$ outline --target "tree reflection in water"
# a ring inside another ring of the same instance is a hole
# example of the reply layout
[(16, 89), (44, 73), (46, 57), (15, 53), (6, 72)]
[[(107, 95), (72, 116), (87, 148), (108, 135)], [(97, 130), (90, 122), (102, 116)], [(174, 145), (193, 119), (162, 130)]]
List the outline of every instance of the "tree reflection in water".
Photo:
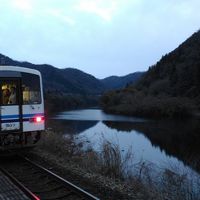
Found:
[(166, 154), (176, 157), (181, 160), (186, 164), (190, 166), (197, 171), (200, 172), (200, 121), (196, 119), (196, 120), (175, 121), (170, 120), (160, 121), (149, 121), (144, 123), (114, 122), (104, 122), (105, 125), (112, 129), (115, 129), (119, 131), (130, 131), (135, 130), (142, 134), (150, 140), (152, 145), (160, 148), (161, 151), (165, 151)]
[(50, 119), (47, 123), (47, 127), (53, 128), (56, 132), (60, 132), (64, 134), (78, 134), (94, 126), (99, 122), (97, 121), (86, 121), (68, 120), (64, 120), (58, 119), (60, 120)]

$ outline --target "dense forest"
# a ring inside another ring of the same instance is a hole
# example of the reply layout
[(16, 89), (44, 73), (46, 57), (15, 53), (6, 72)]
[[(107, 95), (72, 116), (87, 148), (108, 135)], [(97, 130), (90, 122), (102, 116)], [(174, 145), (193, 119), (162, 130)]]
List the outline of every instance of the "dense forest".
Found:
[(73, 109), (89, 107), (96, 107), (98, 104), (99, 106), (99, 96), (97, 95), (92, 95), (74, 94), (65, 94), (61, 92), (54, 92), (48, 91), (44, 93), (45, 105), (45, 111), (47, 116), (48, 116), (55, 113), (60, 111)]
[(172, 52), (162, 57), (160, 61), (150, 68), (142, 77), (136, 85), (129, 85), (124, 89), (111, 91), (105, 94), (102, 98), (102, 105), (105, 111), (121, 114), (135, 115), (149, 117), (182, 117), (189, 116), (195, 112), (198, 112), (200, 103), (200, 93), (199, 95), (200, 87), (200, 31), (198, 31)]

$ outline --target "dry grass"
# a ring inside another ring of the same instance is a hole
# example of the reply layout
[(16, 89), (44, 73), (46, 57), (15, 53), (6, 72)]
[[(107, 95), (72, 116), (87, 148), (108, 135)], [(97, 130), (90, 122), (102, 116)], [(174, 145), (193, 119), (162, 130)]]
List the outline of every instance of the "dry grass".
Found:
[(40, 148), (53, 154), (63, 157), (67, 160), (76, 164), (83, 169), (88, 172), (98, 173), (106, 177), (110, 177), (113, 180), (117, 180), (125, 182), (129, 188), (132, 188), (137, 196), (139, 195), (138, 199), (142, 199), (169, 200), (200, 200), (200, 178), (195, 174), (190, 174), (187, 172), (181, 173), (177, 173), (178, 170), (174, 171), (173, 169), (165, 169), (157, 171), (155, 165), (144, 161), (142, 161), (134, 165), (131, 174), (127, 167), (133, 157), (130, 150), (122, 156), (119, 146), (104, 140), (101, 150), (99, 152), (95, 152), (92, 148), (88, 148), (87, 150), (83, 150), (84, 142), (77, 142), (74, 136), (65, 137), (61, 134), (51, 131), (47, 131), (45, 136), (42, 140), (40, 144)]
[(98, 155), (100, 167), (101, 167), (101, 173), (105, 175), (106, 176), (113, 178), (117, 178), (123, 180), (129, 175), (128, 164), (132, 158), (133, 156), (130, 150), (123, 155), (122, 154), (120, 149), (118, 145), (110, 143), (109, 141), (104, 140), (102, 144), (102, 146), (101, 150)]
[(40, 144), (39, 148), (47, 150), (48, 152), (55, 153), (58, 155), (65, 155), (70, 159), (73, 157), (81, 156), (82, 154), (83, 153), (81, 149), (82, 143), (77, 144), (75, 143), (75, 139), (73, 135), (65, 136), (64, 137), (62, 133), (55, 133), (55, 132), (51, 130), (47, 130), (40, 143)]

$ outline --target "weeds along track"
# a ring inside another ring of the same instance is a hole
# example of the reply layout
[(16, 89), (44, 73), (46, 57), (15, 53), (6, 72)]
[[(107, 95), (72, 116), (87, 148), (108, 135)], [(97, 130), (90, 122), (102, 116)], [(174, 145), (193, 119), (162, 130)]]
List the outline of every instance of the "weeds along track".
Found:
[(99, 200), (98, 198), (92, 195), (59, 176), (47, 169), (35, 163), (26, 157), (17, 156), (12, 158), (12, 157), (1, 160), (0, 167), (4, 173), (8, 176), (23, 190), (25, 189), (29, 192), (37, 196), (42, 200), (76, 200)]

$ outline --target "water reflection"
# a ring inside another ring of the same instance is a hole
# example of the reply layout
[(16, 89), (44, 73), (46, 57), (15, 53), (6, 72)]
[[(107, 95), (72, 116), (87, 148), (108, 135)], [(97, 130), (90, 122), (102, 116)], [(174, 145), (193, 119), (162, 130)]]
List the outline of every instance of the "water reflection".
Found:
[(75, 133), (82, 137), (87, 137), (93, 147), (97, 150), (102, 147), (100, 145), (103, 139), (105, 139), (118, 144), (123, 153), (127, 152), (131, 146), (133, 152), (135, 161), (146, 160), (154, 163), (161, 167), (164, 167), (170, 163), (172, 165), (181, 166), (181, 168), (188, 168), (183, 165), (186, 164), (190, 166), (194, 169), (200, 172), (200, 125), (199, 120), (181, 121), (149, 121), (141, 119), (112, 115), (107, 115), (98, 109), (92, 110), (86, 109), (88, 110), (80, 110), (60, 113), (51, 120), (49, 121), (50, 127), (55, 127), (64, 133)]
[(165, 155), (156, 147), (152, 147), (151, 142), (142, 134), (135, 130), (127, 131), (123, 131), (115, 129), (111, 129), (104, 123), (106, 122), (100, 122), (95, 126), (90, 128), (79, 134), (80, 137), (86, 137), (91, 143), (94, 149), (98, 150), (101, 149), (101, 145), (104, 140), (107, 140), (115, 144), (119, 145), (120, 148), (124, 154), (130, 150), (131, 147), (131, 149), (134, 157), (134, 161), (137, 162), (144, 160), (150, 162), (152, 162), (159, 165), (163, 164), (172, 163), (176, 163), (177, 161), (175, 158), (169, 157)]
[(52, 129), (65, 134), (78, 134), (94, 126), (99, 122), (97, 121), (83, 121), (71, 120), (69, 121), (64, 119), (54, 120), (56, 119), (51, 119), (47, 121), (47, 125), (45, 126), (52, 128)]
[(104, 122), (107, 126), (113, 129), (124, 131), (136, 130), (144, 135), (151, 142), (152, 146), (159, 147), (161, 151), (163, 151), (167, 154), (175, 157), (182, 161), (186, 164), (188, 164), (198, 171), (200, 172), (200, 125), (199, 120), (179, 121), (171, 121), (154, 121), (143, 123), (122, 123), (108, 122)]
[(54, 119), (58, 119), (63, 120), (61, 119), (67, 120), (71, 120), (88, 121), (117, 121), (134, 122), (144, 122), (145, 120), (145, 119), (134, 117), (129, 117), (120, 115), (116, 115), (108, 114), (104, 113), (102, 110), (98, 109), (83, 109), (81, 110), (75, 110), (64, 112), (62, 112), (55, 116)]

